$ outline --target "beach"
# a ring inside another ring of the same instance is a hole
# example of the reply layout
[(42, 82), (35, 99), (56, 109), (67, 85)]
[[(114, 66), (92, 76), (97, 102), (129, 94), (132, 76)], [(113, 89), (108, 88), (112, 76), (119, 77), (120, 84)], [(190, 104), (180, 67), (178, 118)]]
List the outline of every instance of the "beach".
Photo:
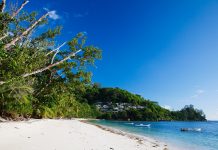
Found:
[(38, 120), (32, 119), (28, 121), (14, 122), (6, 122), (0, 123), (0, 149), (3, 150), (168, 150), (167, 145), (154, 139), (142, 136), (139, 136), (121, 131), (115, 129), (102, 126), (94, 125), (84, 122), (84, 120), (77, 119), (67, 120), (59, 119), (61, 120), (40, 119)]

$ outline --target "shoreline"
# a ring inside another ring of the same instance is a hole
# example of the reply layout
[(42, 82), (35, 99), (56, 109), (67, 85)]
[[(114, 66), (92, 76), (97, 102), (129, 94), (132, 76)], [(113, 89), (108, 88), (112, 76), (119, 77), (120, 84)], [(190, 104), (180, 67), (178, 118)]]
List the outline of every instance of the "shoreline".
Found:
[(73, 150), (71, 149), (80, 150), (143, 150), (169, 150), (168, 146), (165, 144), (149, 137), (139, 136), (134, 134), (128, 133), (112, 128), (99, 125), (91, 124), (85, 119), (78, 119), (66, 120), (62, 119), (58, 120), (50, 119), (32, 119), (28, 121), (12, 122), (6, 122), (0, 123), (0, 149), (9, 150), (39, 150), (37, 149), (46, 150)]
[(123, 136), (125, 136), (133, 140), (136, 140), (139, 144), (143, 144), (143, 142), (149, 142), (154, 145), (151, 147), (163, 147), (164, 150), (169, 150), (168, 145), (165, 143), (159, 141), (153, 138), (145, 136), (139, 135), (133, 133), (125, 132), (127, 131), (122, 131), (122, 130), (111, 127), (106, 126), (97, 124), (93, 124), (89, 122), (89, 119), (84, 119), (86, 120), (78, 120), (81, 122), (96, 126), (97, 127), (105, 131), (112, 132), (110, 133), (117, 134)]

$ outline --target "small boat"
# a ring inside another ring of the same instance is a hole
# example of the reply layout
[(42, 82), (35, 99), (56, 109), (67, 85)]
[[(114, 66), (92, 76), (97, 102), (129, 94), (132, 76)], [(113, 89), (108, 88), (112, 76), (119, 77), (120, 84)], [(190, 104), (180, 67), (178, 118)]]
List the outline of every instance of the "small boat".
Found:
[(198, 132), (201, 132), (203, 130), (200, 128), (195, 128), (194, 130)]
[(130, 125), (134, 125), (134, 123), (132, 122), (130, 123), (124, 123)]
[(201, 132), (203, 130), (200, 128), (181, 128), (180, 131), (184, 131), (182, 132), (188, 131)]
[(141, 127), (150, 127), (152, 125), (150, 124), (137, 124), (134, 126)]

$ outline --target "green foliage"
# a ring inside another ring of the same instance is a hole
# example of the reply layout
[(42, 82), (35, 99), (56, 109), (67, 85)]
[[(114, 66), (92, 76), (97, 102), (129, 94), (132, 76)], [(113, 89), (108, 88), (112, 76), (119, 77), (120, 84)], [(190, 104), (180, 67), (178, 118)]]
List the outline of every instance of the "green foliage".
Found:
[[(117, 88), (100, 88), (94, 85), (95, 86), (87, 88), (87, 91), (84, 96), (85, 98), (89, 103), (90, 104), (94, 104), (100, 102), (104, 104), (105, 105), (110, 105), (110, 107), (116, 107), (113, 105), (120, 104), (128, 104), (129, 108), (128, 107), (124, 110), (122, 109), (114, 110), (109, 109), (106, 111), (102, 111), (102, 113), (97, 117), (103, 119), (124, 120), (133, 120), (138, 121), (136, 120), (153, 121), (169, 120), (196, 121), (206, 121), (205, 116), (203, 112), (194, 108), (192, 105), (188, 106), (179, 111), (172, 111), (165, 109), (158, 105), (158, 103), (148, 100), (145, 99), (139, 95), (130, 93), (128, 91)], [(136, 108), (133, 106), (143, 106), (140, 108)]]
[(32, 99), (31, 95), (33, 92), (33, 91), (32, 87), (28, 86), (30, 85), (30, 83), (26, 84), (24, 81), (16, 82), (14, 81), (1, 86), (0, 87), (0, 107), (1, 115), (4, 116), (8, 116), (12, 118), (23, 117), (30, 117), (32, 113), (32, 103), (31, 99)]
[(119, 102), (128, 103), (132, 103), (136, 105), (146, 103), (149, 101), (144, 101), (144, 97), (143, 99), (140, 95), (135, 94), (131, 94), (131, 93), (125, 90), (123, 90), (119, 88), (100, 88), (93, 86), (95, 87), (87, 89), (87, 91), (86, 98), (87, 98), (89, 103), (95, 103), (100, 101), (103, 102), (112, 102), (114, 103)]
[(175, 120), (190, 121), (196, 120), (199, 121), (205, 121), (206, 119), (205, 120), (205, 115), (202, 110), (195, 109), (193, 105), (186, 105), (184, 108), (179, 111), (172, 111), (171, 114), (173, 119)]
[[(32, 35), (40, 25), (46, 25), (50, 19), (43, 19), (39, 22), (27, 33), (7, 49), (3, 47), (21, 35), (38, 20), (37, 12), (28, 13), (23, 11), (18, 16), (11, 18), (10, 12), (0, 13), (0, 84), (0, 112), (2, 117), (10, 117), (14, 119), (21, 117), (50, 118), (63, 117), (69, 118), (74, 117), (95, 117), (98, 112), (95, 107), (87, 104), (81, 94), (85, 92), (86, 87), (90, 84), (92, 72), (87, 71), (87, 67), (94, 66), (95, 60), (100, 59), (101, 57), (101, 50), (93, 45), (86, 45), (86, 40), (87, 38), (84, 33), (79, 33), (63, 47), (59, 51), (50, 52), (59, 46), (55, 43), (58, 35), (60, 35), (62, 27), (50, 28), (45, 32)], [(52, 67), (49, 67), (57, 62), (59, 64)], [(34, 73), (39, 70), (46, 68), (46, 67), (50, 68)], [(64, 58), (69, 58), (65, 61), (61, 62)], [(53, 56), (57, 52), (56, 58)], [(32, 75), (25, 76), (30, 73)], [(72, 54), (78, 52), (78, 54)], [(52, 64), (52, 59), (54, 59)]]
[(9, 14), (7, 13), (0, 13), (0, 34), (2, 37), (9, 28), (9, 23), (12, 22), (12, 19), (11, 19)]

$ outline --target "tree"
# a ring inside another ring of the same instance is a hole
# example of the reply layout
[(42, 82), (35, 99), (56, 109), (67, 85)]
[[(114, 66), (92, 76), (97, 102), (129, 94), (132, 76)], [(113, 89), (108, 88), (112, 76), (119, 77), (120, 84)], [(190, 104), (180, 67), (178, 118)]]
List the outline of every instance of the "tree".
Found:
[[(53, 11), (48, 12), (37, 18), (37, 13), (35, 12), (28, 13), (22, 10), (30, 2), (25, 0), (16, 10), (5, 12), (6, 0), (3, 0), (0, 7), (0, 68), (1, 66), (0, 75), (0, 110), (2, 114), (16, 114), (21, 107), (28, 105), (27, 110), (31, 110), (26, 114), (18, 113), (18, 115), (30, 115), (37, 112), (39, 108), (43, 108), (45, 110), (44, 106), (50, 109), (55, 106), (60, 104), (59, 94), (60, 95), (68, 90), (70, 97), (76, 97), (75, 91), (80, 91), (85, 85), (90, 83), (92, 73), (87, 71), (87, 67), (94, 64), (96, 59), (101, 59), (101, 50), (94, 46), (86, 45), (86, 40), (87, 38), (85, 33), (79, 33), (69, 41), (63, 42), (63, 44), (59, 45), (55, 43), (56, 38), (61, 32), (61, 27), (50, 28), (45, 32), (37, 36), (32, 35), (33, 32), (36, 32), (40, 25), (45, 25), (50, 21), (49, 17)], [(72, 101), (69, 97), (65, 99), (65, 105), (67, 100)]]

